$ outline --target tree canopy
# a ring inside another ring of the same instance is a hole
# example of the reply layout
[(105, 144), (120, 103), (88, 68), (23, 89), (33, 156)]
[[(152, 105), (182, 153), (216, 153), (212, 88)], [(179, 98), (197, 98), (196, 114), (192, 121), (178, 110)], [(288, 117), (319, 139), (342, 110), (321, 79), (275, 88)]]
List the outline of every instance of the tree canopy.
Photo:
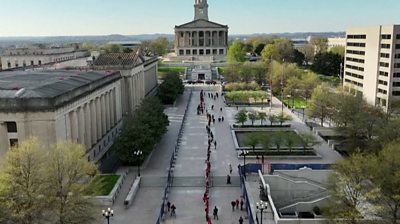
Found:
[(243, 62), (245, 61), (245, 54), (244, 47), (240, 40), (235, 40), (231, 45), (228, 50), (227, 55), (227, 59), (228, 63), (232, 63)]

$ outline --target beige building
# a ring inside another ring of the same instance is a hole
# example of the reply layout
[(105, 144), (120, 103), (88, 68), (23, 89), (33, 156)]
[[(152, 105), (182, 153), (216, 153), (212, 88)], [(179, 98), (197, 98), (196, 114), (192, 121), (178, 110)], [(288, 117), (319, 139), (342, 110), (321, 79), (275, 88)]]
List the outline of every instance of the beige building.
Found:
[(328, 42), (327, 44), (328, 46), (328, 50), (329, 50), (334, 47), (346, 47), (346, 38), (336, 37), (334, 38), (327, 38)]
[(224, 59), (226, 56), (228, 44), (228, 26), (209, 21), (208, 16), (208, 5), (207, 0), (195, 0), (195, 6), (194, 4), (195, 13), (194, 20), (190, 22), (175, 27), (175, 52), (178, 57), (183, 60), (212, 61), (216, 59)]
[(157, 86), (156, 72), (157, 58), (144, 58), (137, 52), (126, 55), (100, 56), (95, 62), (94, 70), (80, 70), (18, 71), (2, 72), (0, 76), (0, 158), (3, 158), (9, 147), (31, 136), (37, 136), (42, 144), (50, 145), (60, 140), (70, 140), (84, 145), (87, 150), (87, 159), (96, 162), (101, 170), (106, 171), (111, 170), (117, 161), (115, 153), (109, 150), (115, 138), (122, 126), (124, 116), (134, 111), (143, 98), (154, 93)]
[(363, 96), (371, 105), (378, 105), (387, 110), (390, 105), (391, 100), (396, 99), (400, 99), (400, 25), (390, 25), (386, 26), (379, 26), (360, 28), (351, 28), (347, 30), (346, 43), (346, 48), (344, 72), (344, 86), (353, 88), (363, 95)]
[(20, 48), (8, 48), (2, 53), (1, 58), (2, 69), (6, 70), (18, 68), (27, 68), (38, 67), (49, 64), (62, 62), (79, 58), (91, 56), (87, 50), (82, 49), (76, 44), (71, 44), (71, 45), (59, 47), (51, 47), (43, 45), (33, 45), (28, 47)]

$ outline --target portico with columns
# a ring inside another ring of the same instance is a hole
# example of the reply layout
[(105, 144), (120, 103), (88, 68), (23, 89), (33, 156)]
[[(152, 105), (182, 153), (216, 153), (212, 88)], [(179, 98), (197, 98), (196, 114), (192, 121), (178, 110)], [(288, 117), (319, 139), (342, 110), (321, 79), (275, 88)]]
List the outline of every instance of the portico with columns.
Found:
[(228, 26), (219, 24), (208, 20), (208, 5), (207, 0), (195, 0), (195, 15), (193, 21), (175, 27), (175, 52), (177, 56), (187, 57), (188, 56), (196, 57), (201, 56), (226, 56), (228, 44)]

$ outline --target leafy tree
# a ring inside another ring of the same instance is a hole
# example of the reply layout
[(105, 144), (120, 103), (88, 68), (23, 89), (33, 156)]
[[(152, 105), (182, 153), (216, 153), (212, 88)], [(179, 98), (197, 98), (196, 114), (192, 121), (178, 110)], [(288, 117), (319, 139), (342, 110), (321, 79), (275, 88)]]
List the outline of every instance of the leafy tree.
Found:
[(365, 181), (366, 169), (364, 165), (370, 161), (365, 156), (358, 154), (344, 160), (342, 160), (333, 165), (334, 172), (331, 173), (328, 182), (328, 189), (331, 195), (327, 208), (325, 210), (327, 216), (331, 219), (342, 219), (349, 220), (349, 223), (353, 224), (357, 223), (357, 220), (363, 217), (363, 214), (367, 211), (363, 210), (362, 204), (367, 200), (365, 194), (368, 189), (366, 188)]
[(227, 59), (228, 63), (244, 62), (245, 60), (245, 52), (243, 46), (243, 45), (240, 40), (235, 40), (229, 48), (227, 54)]
[(93, 207), (90, 198), (85, 197), (85, 193), (90, 183), (81, 181), (96, 174), (97, 168), (95, 164), (86, 160), (85, 153), (85, 148), (81, 145), (70, 143), (58, 143), (51, 147), (46, 164), (46, 180), (47, 186), (46, 193), (46, 198), (52, 206), (51, 209), (54, 215), (52, 216), (54, 223), (64, 224), (75, 223), (90, 222), (94, 218)]
[(303, 53), (305, 58), (304, 59), (305, 64), (307, 65), (311, 62), (313, 62), (315, 54), (315, 47), (311, 44), (307, 44), (302, 46), (299, 48), (299, 51)]
[(270, 135), (268, 134), (264, 134), (262, 137), (261, 135), (260, 142), (261, 143), (264, 150), (264, 151), (268, 152), (270, 150), (272, 142), (272, 139)]
[(255, 53), (258, 55), (261, 55), (262, 50), (264, 49), (265, 45), (264, 43), (261, 43), (259, 44), (255, 47), (254, 52)]
[(317, 37), (312, 37), (310, 41), (310, 43), (314, 48), (314, 49), (317, 54), (322, 53), (323, 53), (327, 52), (328, 46), (328, 42), (327, 38)]
[(286, 133), (285, 138), (286, 136), (286, 145), (288, 148), (291, 153), (293, 148), (293, 147), (295, 143), (295, 141), (297, 138), (296, 139), (297, 135), (296, 137), (295, 134), (288, 132), (290, 133)]
[(261, 125), (263, 125), (263, 122), (266, 121), (267, 117), (267, 114), (264, 112), (259, 112), (258, 114), (258, 118), (261, 122)]
[(6, 155), (4, 167), (1, 171), (0, 180), (0, 207), (4, 212), (6, 216), (2, 223), (6, 223), (10, 221), (14, 223), (29, 224), (40, 223), (44, 215), (45, 202), (40, 197), (43, 193), (44, 172), (45, 166), (43, 165), (45, 161), (44, 152), (36, 138), (31, 138), (12, 148)]
[(345, 47), (340, 46), (336, 46), (334, 47), (333, 47), (328, 51), (334, 54), (340, 55), (343, 59), (345, 55)]
[(341, 56), (340, 55), (329, 52), (325, 53), (320, 53), (315, 56), (314, 62), (311, 67), (312, 70), (317, 73), (322, 74), (333, 76), (338, 76), (340, 73), (340, 65), (343, 61)]
[(304, 64), (305, 60), (305, 55), (300, 51), (296, 49), (294, 49), (293, 52), (293, 62), (297, 64), (298, 66), (302, 66)]
[(277, 46), (276, 46), (273, 44), (267, 44), (269, 45), (265, 45), (265, 46), (261, 53), (261, 58), (265, 61), (269, 60), (273, 60), (280, 61), (281, 60)]
[(255, 148), (260, 142), (260, 138), (258, 134), (256, 133), (252, 133), (247, 135), (245, 140), (244, 142), (246, 146), (250, 146), (251, 147), (254, 154), (257, 152), (255, 152)]
[(247, 115), (247, 111), (244, 109), (241, 110), (236, 114), (234, 118), (235, 118), (236, 123), (241, 123), (243, 126), (244, 124), (247, 120), (248, 119)]
[(311, 97), (311, 100), (310, 105), (308, 109), (308, 113), (311, 118), (318, 118), (322, 127), (324, 122), (327, 118), (332, 117), (332, 116), (334, 104), (333, 103), (333, 94), (330, 89), (326, 84), (321, 84), (321, 85), (315, 88)]
[(105, 44), (107, 45), (103, 46), (102, 50), (106, 53), (121, 53), (123, 49), (122, 48), (120, 45), (116, 44)]
[(284, 122), (291, 121), (292, 119), (292, 117), (291, 116), (286, 114), (282, 112), (278, 114), (276, 118), (277, 118), (277, 120), (280, 124), (282, 126)]
[(270, 114), (268, 115), (268, 119), (270, 122), (271, 127), (273, 124), (274, 123), (278, 121), (276, 120), (278, 120), (276, 115), (274, 114)]
[(182, 81), (179, 77), (178, 75), (167, 73), (164, 78), (164, 82), (159, 86), (158, 92), (158, 96), (164, 105), (165, 104), (170, 104), (174, 103), (177, 97), (184, 92), (184, 86)]
[(283, 142), (283, 137), (285, 133), (281, 131), (277, 131), (279, 132), (274, 132), (272, 136), (272, 141), (274, 145), (275, 145), (278, 152), (280, 151), (281, 146)]
[(99, 50), (98, 49), (98, 48), (95, 44), (91, 43), (84, 43), (82, 46), (82, 48), (87, 50), (91, 52)]
[(308, 147), (312, 147), (318, 144), (320, 144), (319, 143), (313, 134), (305, 133), (299, 133), (299, 137), (300, 143), (302, 146), (304, 151), (306, 151)]
[(152, 41), (151, 42), (149, 48), (150, 46), (150, 51), (151, 51), (153, 55), (161, 56), (166, 54), (167, 53), (168, 53), (170, 43), (169, 42), (167, 38), (163, 37), (160, 37)]
[(258, 113), (256, 111), (252, 111), (250, 112), (249, 112), (247, 116), (248, 116), (248, 119), (250, 119), (252, 123), (252, 126), (254, 126), (254, 121), (258, 119)]

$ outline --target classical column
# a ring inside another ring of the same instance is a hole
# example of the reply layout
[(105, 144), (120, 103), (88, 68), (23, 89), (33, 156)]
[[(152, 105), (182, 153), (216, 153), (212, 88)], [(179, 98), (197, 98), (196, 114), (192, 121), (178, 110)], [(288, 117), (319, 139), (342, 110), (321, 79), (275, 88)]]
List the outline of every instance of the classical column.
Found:
[(225, 31), (225, 47), (228, 46), (228, 33), (229, 32)]
[(110, 128), (109, 117), (109, 105), (108, 92), (105, 92), (104, 95), (105, 109), (105, 113), (106, 133), (107, 133)]
[(85, 126), (84, 115), (83, 106), (80, 106), (77, 111), (78, 113), (78, 125), (79, 139), (78, 143), (84, 145), (85, 143)]
[(104, 136), (105, 135), (107, 131), (106, 128), (107, 128), (106, 125), (106, 112), (105, 97), (104, 92), (101, 96), (100, 101), (101, 99), (101, 111), (102, 117), (101, 115), (102, 120), (101, 118), (102, 124), (102, 136)]
[(97, 120), (98, 122), (97, 115), (97, 110), (95, 102), (95, 100), (92, 100), (90, 103), (91, 116), (91, 120), (92, 136), (91, 134), (92, 138), (91, 143), (92, 145), (96, 143), (97, 141)]
[[(200, 47), (200, 33), (197, 29), (196, 33), (197, 31), (197, 47)], [(198, 53), (199, 53), (199, 52), (198, 51)]]
[(77, 143), (78, 135), (78, 121), (77, 114), (76, 110), (74, 110), (69, 113), (69, 117), (71, 130), (71, 138), (72, 142)]
[(85, 105), (84, 117), (85, 123), (85, 130), (86, 136), (85, 141), (86, 139), (86, 145), (87, 149), (90, 149), (92, 144), (92, 136), (91, 115), (90, 102), (86, 104)]
[(66, 133), (65, 140), (68, 140), (66, 141), (70, 140), (70, 141), (72, 140), (71, 133), (72, 133), (71, 128), (70, 113), (67, 113), (63, 116), (65, 117)]
[(110, 130), (113, 126), (112, 117), (112, 104), (111, 93), (111, 89), (108, 93), (108, 106), (109, 122), (108, 120), (109, 124), (109, 128)]
[(113, 128), (116, 122), (115, 119), (115, 96), (114, 91), (115, 93), (115, 88), (113, 88), (110, 93), (110, 95), (111, 101), (110, 99), (111, 105), (111, 125)]
[(97, 137), (96, 142), (102, 138), (102, 119), (101, 102), (100, 97), (97, 97), (96, 100), (95, 104), (96, 106), (96, 115)]

